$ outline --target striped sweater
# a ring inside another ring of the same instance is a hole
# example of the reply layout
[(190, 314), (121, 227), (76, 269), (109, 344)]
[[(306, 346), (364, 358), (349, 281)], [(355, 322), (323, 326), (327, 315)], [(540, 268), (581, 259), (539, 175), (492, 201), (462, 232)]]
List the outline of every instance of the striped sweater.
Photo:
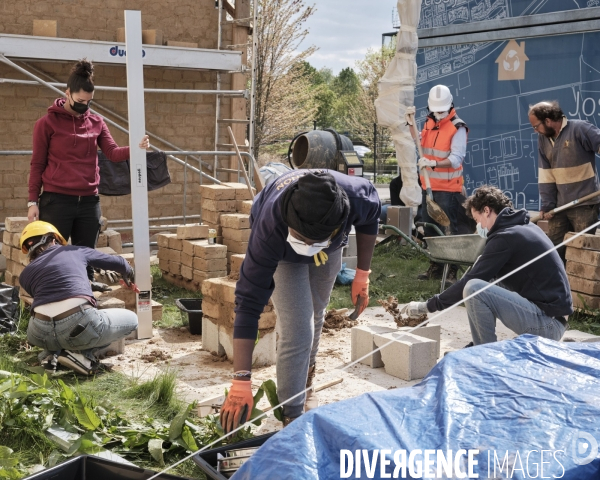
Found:
[[(600, 129), (586, 121), (564, 119), (563, 128), (553, 143), (546, 135), (538, 134), (539, 157), (538, 161), (539, 175), (539, 190), (541, 201), (541, 211), (547, 212), (600, 189), (596, 171), (595, 155), (600, 152)], [(593, 204), (600, 202), (600, 197), (584, 203)]]

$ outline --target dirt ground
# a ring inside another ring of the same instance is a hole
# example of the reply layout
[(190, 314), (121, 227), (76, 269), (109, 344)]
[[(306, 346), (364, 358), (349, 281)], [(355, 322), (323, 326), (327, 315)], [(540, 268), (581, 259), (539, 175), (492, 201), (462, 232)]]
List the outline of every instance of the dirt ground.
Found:
[[(110, 358), (116, 370), (135, 377), (150, 378), (162, 369), (171, 368), (178, 372), (179, 392), (187, 401), (206, 399), (223, 395), (225, 388), (229, 387), (232, 364), (202, 350), (202, 337), (190, 334), (186, 327), (178, 329), (154, 329), (154, 338), (145, 340), (127, 340), (124, 354)], [(322, 405), (354, 397), (365, 393), (414, 385), (418, 380), (407, 382), (386, 374), (383, 368), (373, 369), (365, 365), (357, 364), (344, 371), (339, 370), (351, 360), (351, 328), (344, 328), (339, 330), (331, 329), (323, 334), (318, 355), (315, 385), (342, 378), (342, 382), (318, 393)], [(461, 348), (471, 341), (465, 308), (458, 308), (432, 321), (442, 325), (441, 358), (445, 352)], [(392, 327), (396, 325), (392, 316), (381, 307), (371, 307), (366, 310), (357, 321), (357, 325), (379, 325)], [(256, 388), (264, 381), (270, 379), (276, 380), (275, 365), (253, 369), (252, 383)], [(499, 339), (513, 338), (513, 334), (499, 325)], [(261, 431), (268, 431), (279, 427), (280, 423), (270, 419)], [(262, 400), (258, 408), (267, 408), (266, 400)]]

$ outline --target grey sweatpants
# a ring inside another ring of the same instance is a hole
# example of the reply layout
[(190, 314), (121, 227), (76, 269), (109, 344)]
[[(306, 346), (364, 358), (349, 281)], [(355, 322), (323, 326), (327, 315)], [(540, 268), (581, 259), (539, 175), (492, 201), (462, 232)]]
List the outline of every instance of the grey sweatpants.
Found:
[[(337, 274), (341, 268), (342, 248), (330, 254), (326, 265), (302, 264), (280, 262), (274, 275), (275, 287), (272, 297), (278, 315), (277, 328), (278, 337), (276, 370), (279, 401), (283, 402), (306, 388), (306, 384), (309, 366), (315, 363), (326, 309)], [(295, 418), (303, 413), (305, 395), (300, 395), (283, 406), (285, 416)]]

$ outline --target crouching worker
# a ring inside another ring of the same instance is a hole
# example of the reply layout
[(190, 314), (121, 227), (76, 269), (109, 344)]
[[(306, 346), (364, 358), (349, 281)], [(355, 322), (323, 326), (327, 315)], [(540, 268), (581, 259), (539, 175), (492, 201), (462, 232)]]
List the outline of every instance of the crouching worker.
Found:
[[(570, 288), (565, 269), (558, 254), (555, 250), (503, 280), (500, 285), (493, 285), (465, 302), (474, 346), (497, 341), (495, 329), (497, 318), (516, 334), (531, 334), (554, 340), (560, 340), (568, 327), (567, 318), (573, 312)], [(486, 287), (492, 280), (502, 277), (553, 248), (553, 244), (541, 229), (529, 221), (527, 210), (513, 210), (511, 201), (497, 187), (481, 186), (464, 203), (467, 213), (477, 222), (477, 231), (482, 237), (487, 238), (485, 249), (470, 271), (462, 279), (442, 293), (431, 298), (426, 302), (411, 302), (402, 311), (412, 316), (443, 310)]]
[(87, 266), (116, 271), (124, 277), (121, 282), (124, 287), (139, 292), (133, 281), (134, 271), (122, 257), (106, 255), (88, 247), (70, 246), (52, 224), (41, 221), (35, 221), (26, 226), (22, 233), (20, 241), (22, 252), (27, 254), (30, 260), (20, 276), (19, 281), (23, 289), (33, 297), (32, 313), (27, 332), (28, 342), (43, 349), (40, 359), (47, 368), (55, 368), (57, 362), (83, 375), (90, 375), (102, 366), (95, 356), (95, 352), (128, 335), (138, 327), (137, 314), (125, 309), (112, 309), (98, 310), (87, 274)]
[(376, 190), (369, 181), (328, 170), (295, 170), (276, 179), (255, 197), (250, 218), (252, 228), (246, 255), (236, 287), (236, 313), (233, 336), (234, 364), (233, 384), (221, 411), (221, 423), (225, 432), (229, 432), (248, 419), (253, 406), (251, 383), (252, 355), (257, 335), (259, 318), (271, 295), (278, 315), (277, 323), (278, 337), (276, 371), (279, 401), (287, 402), (283, 407), (285, 425), (318, 404), (314, 393), (297, 395), (313, 384), (316, 360), (325, 312), (336, 277), (341, 268), (342, 248), (346, 243), (352, 226), (356, 228), (357, 268), (351, 291), (352, 300), (359, 312), (368, 306), (368, 294), (370, 266), (377, 233), (380, 203)]

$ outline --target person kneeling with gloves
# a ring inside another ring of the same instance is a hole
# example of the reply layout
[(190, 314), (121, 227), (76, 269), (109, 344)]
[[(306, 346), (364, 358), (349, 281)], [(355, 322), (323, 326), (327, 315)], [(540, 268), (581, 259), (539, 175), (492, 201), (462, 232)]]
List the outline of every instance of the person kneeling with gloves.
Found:
[[(568, 315), (573, 313), (571, 292), (565, 268), (556, 250), (546, 255), (503, 280), (498, 284), (492, 286), (465, 301), (473, 342), (467, 346), (478, 345), (497, 341), (495, 330), (497, 319), (518, 335), (527, 333), (559, 341), (568, 327)], [(477, 223), (477, 232), (487, 240), (484, 250), (472, 268), (462, 279), (442, 293), (431, 298), (426, 302), (410, 302), (401, 312), (412, 316), (416, 316), (445, 309), (489, 285), (495, 278), (500, 278), (553, 248), (553, 244), (538, 226), (530, 222), (529, 215), (525, 209), (515, 211), (509, 198), (498, 188), (491, 186), (480, 186), (464, 203), (467, 212)]]
[(123, 257), (107, 255), (87, 247), (69, 245), (53, 225), (42, 221), (34, 221), (25, 227), (20, 238), (21, 250), (29, 257), (29, 263), (19, 277), (20, 286), (33, 297), (32, 314), (27, 333), (28, 342), (43, 349), (39, 357), (46, 368), (55, 368), (57, 362), (83, 375), (90, 375), (102, 366), (93, 353), (132, 333), (138, 326), (137, 314), (125, 309), (97, 309), (87, 273), (88, 266), (119, 272), (123, 276), (122, 285), (126, 288), (139, 292), (134, 282), (134, 271)]
[(341, 270), (342, 248), (346, 244), (352, 225), (356, 230), (358, 266), (351, 290), (352, 302), (361, 313), (367, 306), (370, 266), (377, 233), (381, 206), (376, 190), (370, 182), (362, 178), (348, 176), (332, 170), (293, 170), (277, 178), (255, 197), (250, 216), (251, 230), (246, 256), (242, 264), (237, 284), (233, 347), (234, 351), (234, 366), (233, 383), (221, 412), (221, 425), (227, 434), (250, 417), (253, 405), (251, 382), (252, 355), (257, 335), (259, 318), (271, 295), (278, 315), (277, 323), (278, 337), (276, 369), (279, 401), (283, 402), (284, 426), (307, 410), (319, 405), (314, 393), (303, 394), (287, 401), (312, 385), (318, 348), (326, 309), (337, 273)]

